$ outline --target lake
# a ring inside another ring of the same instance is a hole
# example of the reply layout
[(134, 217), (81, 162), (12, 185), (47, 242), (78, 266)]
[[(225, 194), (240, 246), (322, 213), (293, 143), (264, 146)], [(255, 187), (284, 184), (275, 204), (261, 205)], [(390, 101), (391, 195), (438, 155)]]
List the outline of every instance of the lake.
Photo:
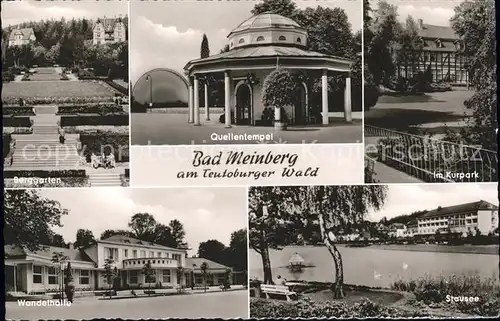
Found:
[[(478, 274), (482, 277), (488, 277), (499, 278), (499, 259), (497, 254), (448, 253), (435, 251), (389, 250), (378, 248), (374, 246), (359, 248), (351, 248), (343, 246), (337, 246), (343, 258), (344, 276), (345, 284), (364, 285), (374, 287), (388, 287), (396, 280), (401, 279), (410, 280), (429, 275), (433, 276), (448, 275)], [(290, 281), (295, 280), (330, 282), (335, 282), (335, 270), (333, 260), (326, 247), (300, 246), (291, 246), (280, 250), (270, 250), (270, 255), (273, 278), (280, 275)], [(250, 278), (257, 278), (263, 281), (262, 261), (260, 255), (251, 249), (249, 253)], [(315, 266), (306, 268), (299, 272), (291, 272), (287, 267), (289, 258), (296, 252), (305, 260), (304, 264)]]

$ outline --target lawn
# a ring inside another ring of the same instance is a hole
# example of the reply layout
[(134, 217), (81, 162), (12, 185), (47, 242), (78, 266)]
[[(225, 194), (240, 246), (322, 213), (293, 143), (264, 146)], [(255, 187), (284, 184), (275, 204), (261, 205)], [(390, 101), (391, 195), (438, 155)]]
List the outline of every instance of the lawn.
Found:
[(51, 83), (43, 82), (36, 82), (27, 81), (23, 82), (15, 82), (5, 83), (3, 86), (2, 97), (5, 101), (6, 98), (22, 98), (47, 97), (87, 97), (106, 96), (113, 97), (115, 92), (111, 89), (97, 82), (89, 81), (60, 81)]
[(59, 81), (61, 77), (59, 74), (55, 73), (40, 73), (39, 72), (32, 74), (30, 77), (30, 81)]
[(410, 96), (381, 96), (375, 106), (365, 113), (365, 124), (374, 126), (408, 132), (412, 126), (429, 129), (441, 127), (445, 124), (451, 127), (460, 127), (464, 126), (466, 117), (471, 115), (471, 111), (466, 109), (464, 105), (464, 101), (470, 98), (474, 92), (459, 88), (450, 92), (441, 92)]

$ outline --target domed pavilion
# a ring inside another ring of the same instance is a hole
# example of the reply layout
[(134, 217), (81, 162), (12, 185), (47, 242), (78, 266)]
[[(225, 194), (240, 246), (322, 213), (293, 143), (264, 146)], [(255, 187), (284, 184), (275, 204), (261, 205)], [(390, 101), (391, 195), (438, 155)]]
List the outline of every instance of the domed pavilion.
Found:
[[(254, 16), (243, 22), (228, 34), (227, 39), (229, 51), (204, 58), (189, 61), (184, 68), (189, 78), (189, 122), (200, 126), (199, 88), (202, 80), (209, 76), (215, 77), (224, 75), (224, 103), (225, 127), (231, 127), (232, 122), (237, 125), (260, 125), (264, 108), (261, 101), (262, 87), (265, 78), (278, 67), (289, 70), (300, 79), (301, 85), (297, 86), (297, 102), (295, 106), (289, 106), (286, 111), (290, 125), (306, 125), (320, 122), (325, 125), (329, 125), (328, 76), (337, 73), (345, 74), (344, 105), (344, 115), (347, 122), (352, 121), (350, 68), (353, 62), (348, 59), (328, 55), (307, 50), (308, 35), (305, 29), (293, 20), (277, 14), (268, 12)], [(314, 81), (321, 78), (322, 87), (321, 92), (321, 106), (309, 106), (310, 98), (309, 92)], [(209, 108), (205, 108), (205, 118), (209, 119)], [(205, 93), (205, 106), (208, 106), (208, 95)]]

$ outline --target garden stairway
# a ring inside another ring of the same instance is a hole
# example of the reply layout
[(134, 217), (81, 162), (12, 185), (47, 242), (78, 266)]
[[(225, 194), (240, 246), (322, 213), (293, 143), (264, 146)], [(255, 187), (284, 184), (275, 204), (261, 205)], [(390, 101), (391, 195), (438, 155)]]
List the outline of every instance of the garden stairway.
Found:
[(102, 172), (100, 173), (89, 173), (89, 179), (90, 185), (94, 187), (98, 187), (113, 186), (118, 187), (116, 186), (121, 186), (121, 182), (120, 173), (112, 172), (106, 173), (108, 172)]
[(64, 144), (60, 144), (58, 135), (36, 134), (26, 135), (11, 135), (16, 141), (11, 168), (19, 170), (23, 169), (30, 170), (43, 169), (47, 170), (66, 169), (78, 169), (80, 162), (78, 151), (79, 140), (78, 135), (66, 135), (66, 140)]

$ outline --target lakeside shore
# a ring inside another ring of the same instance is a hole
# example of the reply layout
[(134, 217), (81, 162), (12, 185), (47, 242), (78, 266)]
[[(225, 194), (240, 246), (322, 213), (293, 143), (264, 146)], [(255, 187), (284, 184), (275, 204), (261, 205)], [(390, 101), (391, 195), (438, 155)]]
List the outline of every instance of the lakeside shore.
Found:
[[(475, 254), (499, 255), (499, 245), (447, 245), (425, 244), (409, 244), (405, 245), (393, 244), (386, 245), (371, 245), (367, 248), (372, 248), (384, 250), (403, 251), (433, 252), (452, 253)], [(340, 244), (339, 246), (345, 247), (347, 244)]]

